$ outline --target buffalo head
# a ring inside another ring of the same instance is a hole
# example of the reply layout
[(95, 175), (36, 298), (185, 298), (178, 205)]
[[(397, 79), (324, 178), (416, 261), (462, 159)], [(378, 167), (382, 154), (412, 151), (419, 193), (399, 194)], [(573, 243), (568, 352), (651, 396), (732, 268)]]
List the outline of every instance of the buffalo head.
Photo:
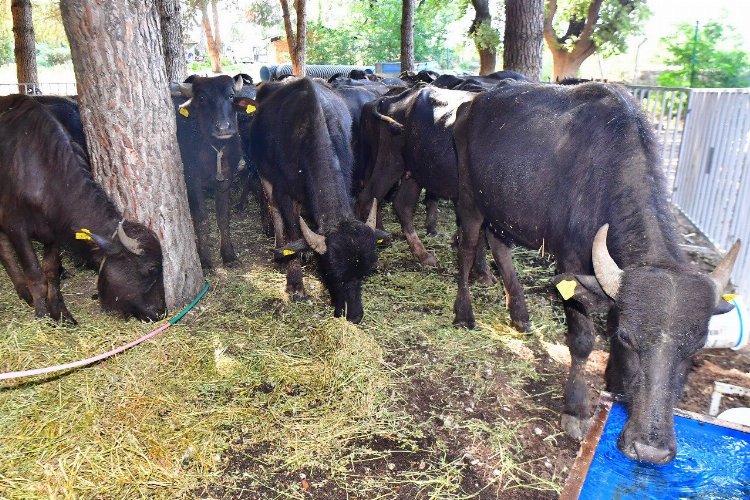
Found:
[(618, 446), (623, 453), (636, 460), (660, 464), (669, 462), (674, 458), (677, 446), (673, 424), (673, 410), (682, 392), (690, 366), (690, 358), (705, 345), (709, 320), (713, 314), (724, 312), (731, 308), (721, 297), (740, 247), (738, 240), (724, 259), (710, 275), (703, 274), (685, 265), (670, 263), (662, 265), (634, 265), (621, 269), (610, 255), (606, 244), (608, 224), (598, 230), (594, 241), (592, 254), (595, 276), (561, 275), (567, 279), (575, 280), (574, 298), (593, 310), (598, 305), (608, 307), (608, 335), (611, 340), (611, 351), (606, 373), (607, 389), (623, 395), (629, 410), (628, 419), (619, 437)]
[(166, 307), (162, 267), (162, 251), (158, 240), (153, 232), (140, 224), (126, 221), (119, 224), (116, 235), (112, 238), (94, 234), (90, 235), (105, 256), (100, 269), (97, 286), (99, 299), (104, 310), (128, 316), (134, 316), (141, 320), (156, 320), (164, 316)]

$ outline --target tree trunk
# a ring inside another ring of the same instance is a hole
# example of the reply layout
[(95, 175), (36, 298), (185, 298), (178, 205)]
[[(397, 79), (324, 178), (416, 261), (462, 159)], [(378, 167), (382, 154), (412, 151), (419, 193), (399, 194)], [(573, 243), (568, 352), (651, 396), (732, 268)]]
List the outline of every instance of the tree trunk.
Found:
[(180, 20), (180, 4), (179, 0), (157, 0), (159, 10), (161, 30), (162, 35), (167, 78), (171, 82), (181, 82), (187, 77), (185, 53), (183, 43), (182, 30)]
[[(554, 19), (557, 9), (557, 0), (547, 0), (547, 8), (544, 16), (543, 27), (544, 38), (553, 56), (553, 80), (559, 81), (565, 78), (576, 78), (582, 62), (596, 51), (596, 46), (592, 38), (595, 25), (598, 19), (603, 0), (590, 0), (585, 22), (574, 25), (572, 20), (569, 25), (568, 31), (562, 38), (558, 38), (554, 28)], [(575, 40), (571, 51), (567, 50), (566, 41)]]
[(415, 0), (402, 0), (401, 40), (401, 54), (400, 58), (401, 66), (401, 71), (408, 71), (413, 72), (415, 67), (414, 44), (414, 22)]
[[(494, 72), (496, 65), (496, 46), (486, 44), (488, 40), (476, 35), (486, 33), (486, 29), (491, 28), (491, 16), (489, 8), (489, 0), (471, 0), (475, 11), (475, 17), (469, 30), (469, 35), (473, 36), (480, 58), (480, 75), (486, 75)], [(484, 24), (484, 30), (481, 29)]]
[(61, 3), (61, 13), (69, 41), (79, 93), (81, 116), (88, 142), (89, 155), (94, 176), (126, 218), (142, 222), (154, 231), (162, 243), (164, 278), (167, 305), (171, 310), (181, 306), (196, 295), (203, 282), (187, 200), (186, 190), (176, 137), (175, 115), (168, 88), (157, 10), (153, 0), (124, 0), (106, 3), (102, 0), (67, 0)]
[(200, 6), (202, 17), (202, 22), (204, 31), (206, 38), (207, 48), (212, 64), (212, 71), (215, 73), (221, 73), (222, 70), (221, 65), (221, 61), (219, 51), (217, 47), (212, 28), (210, 19), (209, 18), (207, 0), (202, 0)]
[[(32, 18), (32, 6), (30, 0), (12, 0), (11, 7), (15, 45), (14, 51), (16, 64), (17, 76), (17, 80), (19, 84), (19, 94), (33, 93), (37, 89), (38, 81), (36, 62), (36, 54), (33, 21)], [(23, 83), (32, 84), (27, 88)]]
[(221, 39), (220, 30), (219, 16), (217, 4), (218, 4), (218, 0), (211, 0), (212, 7), (213, 27), (214, 42), (215, 48), (220, 60), (223, 48)]
[(534, 80), (539, 80), (542, 63), (542, 51), (544, 8), (544, 0), (505, 0), (506, 20), (504, 42), (503, 65), (504, 70), (519, 72)]
[(295, 76), (304, 77), (306, 73), (306, 0), (294, 0), (294, 7), (296, 14), (296, 36), (293, 30), (292, 26), (288, 0), (280, 0), (282, 11), (285, 30), (287, 37), (293, 72)]

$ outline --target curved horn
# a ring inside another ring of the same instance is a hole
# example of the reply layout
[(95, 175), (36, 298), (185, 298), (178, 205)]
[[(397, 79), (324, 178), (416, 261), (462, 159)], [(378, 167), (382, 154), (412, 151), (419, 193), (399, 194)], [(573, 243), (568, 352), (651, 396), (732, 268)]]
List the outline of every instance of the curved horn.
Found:
[(371, 207), (368, 217), (366, 221), (366, 225), (371, 229), (376, 229), (377, 213), (377, 198), (374, 198)]
[(178, 83), (179, 89), (183, 96), (188, 97), (193, 97), (192, 83)]
[(301, 230), (304, 238), (308, 245), (317, 253), (322, 255), (327, 251), (326, 240), (325, 236), (318, 234), (311, 230), (302, 217), (299, 218)]
[(118, 225), (117, 232), (118, 237), (121, 243), (127, 250), (136, 255), (143, 255), (144, 251), (145, 250), (141, 249), (138, 240), (130, 237), (125, 233), (123, 226), (123, 221), (120, 221)]
[(238, 74), (234, 79), (234, 91), (239, 93), (242, 89), (244, 84), (243, 78), (241, 74)]
[(180, 105), (177, 107), (180, 109), (186, 108), (190, 105), (192, 101), (192, 97), (191, 97), (188, 99)]
[(739, 252), (741, 244), (741, 242), (738, 238), (722, 260), (711, 273), (710, 276), (714, 283), (717, 291), (717, 303), (723, 292), (723, 291), (729, 282), (734, 264)]
[(614, 261), (608, 251), (606, 242), (607, 238), (609, 224), (605, 224), (598, 230), (593, 242), (592, 255), (592, 259), (596, 278), (605, 293), (612, 299), (616, 299), (622, 279), (623, 272)]

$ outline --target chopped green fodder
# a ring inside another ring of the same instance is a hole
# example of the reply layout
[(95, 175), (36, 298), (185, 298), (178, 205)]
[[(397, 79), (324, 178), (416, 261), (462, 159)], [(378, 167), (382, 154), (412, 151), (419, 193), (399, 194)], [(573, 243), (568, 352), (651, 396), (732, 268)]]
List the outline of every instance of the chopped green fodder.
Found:
[[(440, 236), (423, 240), (441, 263), (434, 269), (421, 268), (400, 236), (381, 253), (378, 272), (366, 280), (363, 291), (365, 318), (360, 326), (333, 317), (327, 292), (316, 277), (312, 259), (304, 265), (307, 301), (290, 303), (284, 292), (285, 276), (269, 262), (271, 241), (259, 234), (256, 212), (237, 216), (232, 230), (243, 264), (240, 269), (219, 269), (209, 276), (211, 291), (190, 314), (163, 334), (123, 354), (90, 367), (50, 376), (0, 383), (0, 498), (99, 497), (110, 498), (247, 495), (253, 498), (302, 498), (319, 487), (319, 497), (392, 498), (400, 493), (432, 498), (468, 497), (485, 491), (495, 495), (531, 488), (542, 496), (558, 493), (564, 478), (557, 471), (544, 478), (524, 455), (518, 432), (531, 418), (512, 418), (503, 414), (505, 406), (516, 415), (537, 407), (526, 391), (527, 384), (544, 381), (535, 361), (545, 342), (562, 342), (564, 318), (550, 281), (550, 265), (532, 251), (515, 251), (516, 262), (532, 315), (532, 331), (523, 335), (510, 327), (501, 285), (472, 288), (478, 327), (472, 331), (452, 328), (456, 257), (450, 243), (454, 227), (451, 205), (441, 203)], [(104, 314), (92, 298), (94, 274), (65, 262), (71, 277), (63, 281), (63, 294), (80, 326), (72, 328), (33, 318), (33, 311), (17, 297), (4, 272), (0, 279), (0, 372), (64, 363), (109, 350), (147, 333), (155, 326)], [(467, 480), (467, 457), (478, 456), (483, 469)], [(549, 381), (554, 398), (560, 398), (560, 380)], [(396, 234), (399, 226), (390, 221), (386, 228)], [(396, 220), (386, 209), (386, 221)]]

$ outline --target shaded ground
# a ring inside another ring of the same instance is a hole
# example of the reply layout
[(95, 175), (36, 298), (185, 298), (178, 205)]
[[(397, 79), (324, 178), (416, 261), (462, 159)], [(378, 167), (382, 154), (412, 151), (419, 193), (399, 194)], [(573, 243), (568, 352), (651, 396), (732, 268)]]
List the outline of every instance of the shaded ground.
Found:
[[(559, 432), (559, 418), (568, 359), (561, 302), (550, 282), (554, 266), (533, 251), (515, 250), (516, 265), (529, 302), (532, 324), (530, 334), (520, 334), (510, 327), (501, 285), (472, 288), (478, 328), (472, 332), (451, 327), (455, 282), (455, 257), (450, 245), (454, 226), (450, 205), (441, 203), (440, 236), (423, 240), (440, 261), (438, 268), (424, 269), (415, 261), (401, 237), (380, 253), (379, 269), (364, 286), (365, 319), (358, 327), (333, 318), (326, 293), (316, 279), (314, 262), (304, 265), (309, 301), (289, 304), (283, 292), (284, 277), (269, 261), (272, 241), (259, 234), (257, 210), (251, 203), (248, 213), (234, 214), (233, 236), (242, 264), (238, 270), (218, 269), (211, 277), (212, 293), (177, 328), (123, 355), (91, 368), (33, 382), (0, 386), (0, 496), (38, 498), (53, 496), (115, 497), (290, 498), (554, 498), (559, 492), (576, 455), (578, 443)], [(118, 345), (147, 332), (150, 326), (105, 316), (91, 300), (93, 273), (72, 269), (73, 278), (65, 284), (66, 300), (81, 323), (78, 329), (59, 328), (31, 319), (32, 312), (14, 296), (5, 275), (0, 280), (0, 371), (68, 361)], [(717, 349), (697, 356), (681, 408), (706, 413), (714, 379), (750, 387), (750, 361), (747, 354)], [(592, 390), (602, 389), (607, 343), (600, 337), (587, 369)], [(708, 270), (715, 257), (699, 250), (691, 256)], [(722, 409), (750, 403), (725, 397)], [(399, 226), (391, 221), (385, 228), (396, 234)], [(691, 245), (700, 246), (697, 236), (689, 236)], [(388, 209), (386, 221), (396, 220)]]

